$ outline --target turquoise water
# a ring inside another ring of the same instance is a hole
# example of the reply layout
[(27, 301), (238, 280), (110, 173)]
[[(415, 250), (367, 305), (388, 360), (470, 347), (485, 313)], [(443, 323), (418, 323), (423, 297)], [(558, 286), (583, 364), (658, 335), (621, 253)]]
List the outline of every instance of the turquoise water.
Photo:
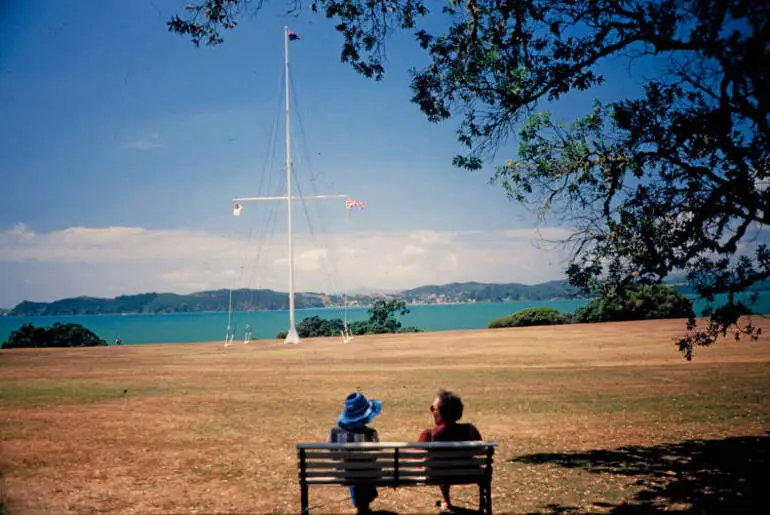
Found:
[[(38, 326), (50, 326), (55, 322), (83, 324), (111, 344), (118, 335), (124, 344), (195, 342), (223, 340), (227, 322), (227, 313), (179, 313), (175, 314), (149, 314), (17, 317), (0, 317), (0, 342), (5, 341), (12, 331), (27, 323), (32, 323)], [(504, 303), (487, 303), (440, 305), (419, 305), (409, 306), (411, 313), (401, 318), (404, 326), (415, 326), (426, 331), (434, 331), (485, 328), (491, 320), (528, 307), (552, 307), (560, 311), (571, 313), (588, 302), (582, 299), (558, 301), (524, 301)], [(247, 312), (233, 314), (233, 324), (237, 336), (242, 337), (246, 323), (251, 327), (252, 337), (256, 339), (273, 338), (280, 331), (287, 329), (288, 311)], [(297, 310), (297, 323), (304, 318), (316, 315), (326, 318), (343, 318), (343, 310), (335, 308)], [(756, 313), (770, 314), (770, 292), (762, 292), (753, 308)], [(354, 308), (348, 310), (349, 321), (364, 320), (368, 317), (366, 308)], [(695, 301), (696, 313), (702, 309), (703, 302)]]

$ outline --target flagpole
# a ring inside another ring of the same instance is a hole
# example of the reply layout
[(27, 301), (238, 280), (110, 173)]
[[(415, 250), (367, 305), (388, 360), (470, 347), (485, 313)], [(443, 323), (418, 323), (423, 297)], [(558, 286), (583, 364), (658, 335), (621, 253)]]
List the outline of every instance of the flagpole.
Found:
[(293, 219), (293, 200), (314, 199), (323, 199), (346, 198), (346, 208), (357, 206), (361, 210), (365, 205), (361, 202), (352, 200), (348, 195), (340, 194), (332, 194), (309, 196), (294, 196), (292, 185), (292, 169), (290, 133), (290, 89), (289, 66), (289, 40), (300, 39), (299, 35), (291, 31), (285, 25), (284, 29), (285, 77), (285, 107), (286, 173), (286, 195), (270, 197), (236, 197), (232, 199), (234, 203), (233, 214), (239, 217), (242, 207), (238, 202), (251, 201), (286, 200), (287, 204), (289, 259), (289, 302), (290, 324), (284, 344), (300, 344), (300, 339), (296, 329), (295, 307), (294, 262)]
[(289, 84), (289, 46), (288, 27), (284, 26), (285, 73), (285, 84), (286, 118), (285, 126), (286, 132), (286, 163), (287, 185), (288, 227), (289, 259), (289, 299), (290, 325), (285, 342), (287, 344), (299, 344), (300, 340), (296, 330), (295, 319), (294, 263), (293, 232), (292, 179), (291, 145), (290, 140), (290, 107)]

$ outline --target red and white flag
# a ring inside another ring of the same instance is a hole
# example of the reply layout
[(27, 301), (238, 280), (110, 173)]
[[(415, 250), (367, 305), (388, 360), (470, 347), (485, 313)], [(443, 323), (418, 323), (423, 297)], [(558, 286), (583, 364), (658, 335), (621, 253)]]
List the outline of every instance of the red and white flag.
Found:
[(363, 209), (365, 205), (364, 203), (353, 199), (348, 198), (347, 200), (346, 198), (345, 205), (346, 209), (350, 209), (354, 207), (358, 207), (359, 209)]
[(233, 215), (236, 216), (240, 216), (243, 207), (241, 204), (235, 203), (233, 206)]

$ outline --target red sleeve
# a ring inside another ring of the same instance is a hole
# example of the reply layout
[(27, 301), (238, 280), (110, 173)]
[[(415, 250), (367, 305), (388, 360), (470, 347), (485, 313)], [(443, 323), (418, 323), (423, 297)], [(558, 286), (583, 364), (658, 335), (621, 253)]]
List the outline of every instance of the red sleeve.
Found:
[(427, 443), (431, 441), (431, 430), (429, 429), (425, 429), (420, 435), (418, 442)]

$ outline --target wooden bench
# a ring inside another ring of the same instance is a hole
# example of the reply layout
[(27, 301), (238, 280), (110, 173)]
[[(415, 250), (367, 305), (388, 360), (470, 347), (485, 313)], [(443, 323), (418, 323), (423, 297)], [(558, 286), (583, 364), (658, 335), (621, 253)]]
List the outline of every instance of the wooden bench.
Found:
[(324, 486), (337, 485), (352, 486), (362, 484), (387, 487), (421, 486), (447, 484), (455, 485), (468, 484), (477, 484), (479, 488), (480, 513), (492, 514), (491, 489), (493, 454), (496, 442), (485, 441), (463, 442), (405, 443), (397, 442), (359, 443), (297, 443), (299, 478), (301, 493), (301, 514), (308, 514), (308, 490), (310, 486)]

